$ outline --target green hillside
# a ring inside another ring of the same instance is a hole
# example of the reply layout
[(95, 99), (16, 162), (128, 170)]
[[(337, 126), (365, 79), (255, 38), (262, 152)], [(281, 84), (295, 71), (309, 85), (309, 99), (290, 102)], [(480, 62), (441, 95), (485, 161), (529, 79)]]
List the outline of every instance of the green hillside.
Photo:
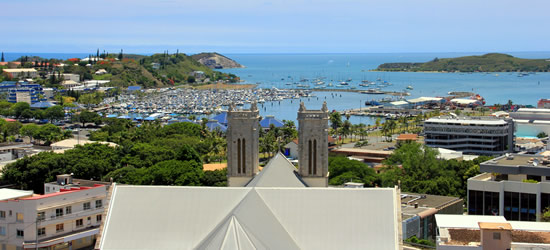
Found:
[(420, 72), (425, 71), (448, 72), (515, 72), (519, 71), (526, 72), (550, 72), (550, 60), (544, 59), (527, 59), (517, 58), (510, 55), (497, 53), (490, 53), (480, 56), (469, 56), (454, 58), (435, 58), (434, 60), (424, 63), (385, 63), (378, 66), (377, 71), (397, 71)]

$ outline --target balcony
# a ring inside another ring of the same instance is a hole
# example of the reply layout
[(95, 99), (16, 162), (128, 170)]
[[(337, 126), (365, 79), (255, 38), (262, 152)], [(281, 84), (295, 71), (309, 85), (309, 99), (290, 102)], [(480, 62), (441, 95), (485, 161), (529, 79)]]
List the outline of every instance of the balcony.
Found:
[[(52, 236), (44, 235), (39, 237), (38, 247), (41, 248), (51, 246), (62, 243), (94, 235), (99, 233), (99, 225), (96, 226), (88, 227), (73, 231), (60, 234), (56, 234)], [(25, 249), (32, 248), (36, 248), (36, 242), (37, 241), (33, 240), (23, 242), (23, 246)]]

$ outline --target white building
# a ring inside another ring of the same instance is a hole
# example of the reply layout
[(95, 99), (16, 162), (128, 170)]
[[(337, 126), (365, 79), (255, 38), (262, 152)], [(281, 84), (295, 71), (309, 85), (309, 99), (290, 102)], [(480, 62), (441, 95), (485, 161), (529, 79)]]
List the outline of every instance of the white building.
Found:
[(66, 189), (62, 189), (58, 192), (42, 195), (35, 194), (31, 191), (24, 191), (9, 189), (0, 189), (0, 236), (0, 241), (3, 249), (11, 249), (36, 248), (37, 242), (39, 249), (76, 249), (93, 245), (94, 238), (99, 231), (99, 227), (103, 219), (104, 208), (106, 203), (107, 186), (100, 185), (95, 187), (85, 187)]
[(424, 123), (425, 142), (427, 146), (438, 148), (444, 148), (463, 152), (464, 153), (490, 155), (500, 155), (508, 152), (512, 152), (514, 148), (514, 123), (512, 119), (501, 119), (490, 117), (463, 117), (441, 116), (428, 119)]
[(517, 110), (519, 111), (509, 113), (510, 117), (514, 119), (514, 121), (517, 125), (518, 129), (518, 134), (532, 136), (536, 136), (538, 133), (543, 132), (550, 135), (550, 109), (521, 108)]
[(38, 76), (38, 72), (33, 68), (19, 68), (15, 69), (3, 69), (3, 71), (13, 78), (35, 78)]
[(541, 214), (545, 208), (550, 207), (550, 161), (548, 157), (520, 154), (512, 154), (495, 158), (480, 164), (480, 170), (482, 174), (476, 176), (468, 179), (468, 214), (479, 215), (498, 215), (503, 216), (508, 220), (533, 221), (540, 221)]

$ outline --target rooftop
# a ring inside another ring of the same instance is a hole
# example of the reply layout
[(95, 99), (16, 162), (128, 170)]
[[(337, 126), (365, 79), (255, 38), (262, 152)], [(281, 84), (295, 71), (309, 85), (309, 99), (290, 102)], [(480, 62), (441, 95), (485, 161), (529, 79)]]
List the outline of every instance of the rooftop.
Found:
[(6, 72), (12, 73), (19, 72), (38, 72), (33, 68), (19, 68), (17, 69), (2, 69)]
[(20, 199), (23, 200), (34, 200), (47, 198), (57, 196), (66, 194), (71, 193), (77, 192), (94, 188), (104, 187), (104, 185), (96, 184), (92, 187), (72, 187), (69, 189), (60, 189), (60, 192), (51, 193), (47, 194), (41, 195), (36, 194), (31, 197)]
[(423, 207), (440, 209), (446, 207), (451, 204), (462, 201), (462, 199), (457, 197), (448, 196), (432, 195), (423, 194), (409, 193), (401, 193), (401, 204), (412, 205), (418, 202), (419, 207)]
[(115, 185), (100, 241), (100, 249), (233, 249), (373, 249), (398, 249), (399, 243), (398, 217), (395, 201), (396, 190), (388, 188), (365, 189), (343, 188), (304, 188), (252, 187), (236, 188), (156, 186), (129, 186)]
[(505, 120), (494, 117), (463, 117), (443, 116), (437, 116), (439, 117), (434, 117), (427, 120), (426, 119), (426, 123), (438, 123), (453, 124), (462, 125), (468, 124), (491, 125), (504, 125), (508, 123)]
[(0, 189), (0, 200), (2, 201), (7, 200), (20, 198), (24, 197), (31, 196), (33, 195), (33, 191), (16, 190), (16, 189), (15, 189), (4, 188)]
[(416, 140), (418, 139), (418, 135), (416, 134), (400, 134), (397, 138), (398, 142), (400, 140)]
[(486, 222), (479, 222), (478, 224), (480, 229), (484, 229), (499, 230), (512, 230), (512, 228), (510, 224), (508, 223), (504, 223)]

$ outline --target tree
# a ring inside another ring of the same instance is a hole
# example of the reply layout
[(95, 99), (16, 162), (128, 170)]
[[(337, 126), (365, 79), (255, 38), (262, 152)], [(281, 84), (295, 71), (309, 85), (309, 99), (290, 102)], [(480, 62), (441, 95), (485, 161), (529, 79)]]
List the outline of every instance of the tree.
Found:
[(544, 211), (541, 218), (541, 221), (546, 222), (550, 222), (550, 207), (547, 207)]
[(331, 113), (330, 116), (331, 127), (335, 130), (336, 130), (343, 125), (340, 113), (336, 111), (335, 111)]
[(34, 111), (33, 113), (30, 109), (27, 109), (23, 110), (23, 111), (21, 115), (22, 118), (28, 119), (34, 117)]
[(351, 160), (347, 158), (342, 156), (336, 157), (329, 157), (329, 170), (330, 174), (329, 185), (341, 185), (347, 182), (359, 182), (363, 183), (368, 187), (373, 187), (378, 183), (378, 179), (375, 172), (372, 168), (365, 164), (361, 162), (355, 160)]
[(549, 136), (545, 133), (545, 132), (541, 132), (537, 134), (537, 138), (545, 138)]
[(18, 102), (11, 107), (13, 115), (18, 118), (20, 118), (24, 110), (30, 109), (30, 104), (25, 102)]
[(73, 115), (72, 119), (75, 123), (76, 122), (82, 123), (82, 126), (85, 126), (85, 123), (96, 123), (101, 120), (101, 118), (97, 113), (88, 111), (89, 110), (84, 110), (78, 114), (74, 115)]
[(45, 111), (45, 115), (47, 119), (54, 120), (60, 120), (64, 119), (65, 116), (65, 112), (62, 106), (57, 105), (47, 108)]
[(19, 132), (21, 136), (27, 136), (32, 141), (35, 135), (39, 129), (39, 126), (35, 124), (31, 123), (32, 124), (29, 124), (22, 126)]
[(122, 48), (118, 56), (118, 59), (121, 60), (123, 59), (123, 51)]
[(39, 140), (44, 141), (44, 144), (49, 146), (52, 142), (55, 142), (60, 140), (64, 138), (64, 134), (59, 127), (49, 123), (44, 125), (40, 127), (34, 137)]

